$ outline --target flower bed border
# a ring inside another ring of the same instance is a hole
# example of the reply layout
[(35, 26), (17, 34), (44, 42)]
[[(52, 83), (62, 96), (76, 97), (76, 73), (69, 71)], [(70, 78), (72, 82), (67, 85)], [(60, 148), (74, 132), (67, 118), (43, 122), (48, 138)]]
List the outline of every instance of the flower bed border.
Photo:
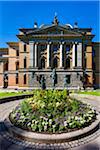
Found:
[[(21, 139), (22, 139), (33, 142), (40, 143), (48, 143), (46, 144), (54, 143), (58, 143), (69, 142), (74, 140), (78, 140), (79, 139), (87, 136), (93, 133), (99, 129), (100, 128), (99, 124), (100, 126), (100, 122), (99, 119), (96, 120), (90, 125), (89, 126), (82, 129), (76, 130), (78, 131), (74, 131), (67, 133), (53, 134), (49, 134), (39, 133), (27, 131), (14, 126), (11, 122), (10, 123), (9, 117), (5, 119), (4, 123), (7, 128), (9, 133), (15, 137)], [(100, 117), (98, 114), (97, 118), (99, 118)]]
[(20, 95), (14, 96), (5, 97), (0, 99), (0, 104), (12, 101), (17, 100), (18, 100), (26, 98), (31, 97), (34, 95), (32, 94), (24, 94)]

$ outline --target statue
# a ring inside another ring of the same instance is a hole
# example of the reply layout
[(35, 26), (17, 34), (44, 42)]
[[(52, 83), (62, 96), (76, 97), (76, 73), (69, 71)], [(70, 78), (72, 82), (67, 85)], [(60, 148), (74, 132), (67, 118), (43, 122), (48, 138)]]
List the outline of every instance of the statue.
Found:
[[(68, 79), (66, 75), (64, 77), (64, 88), (68, 87), (67, 86), (67, 83)], [(68, 89), (66, 89), (67, 96), (69, 96), (69, 92), (70, 93)]]
[(57, 78), (56, 69), (54, 69), (53, 68), (52, 73), (50, 77), (52, 78), (52, 84), (54, 90), (55, 87), (56, 82), (57, 84)]
[(40, 80), (40, 82), (42, 90), (46, 89), (45, 78), (43, 74)]
[(64, 79), (64, 89), (67, 85), (67, 80), (68, 80), (65, 74)]

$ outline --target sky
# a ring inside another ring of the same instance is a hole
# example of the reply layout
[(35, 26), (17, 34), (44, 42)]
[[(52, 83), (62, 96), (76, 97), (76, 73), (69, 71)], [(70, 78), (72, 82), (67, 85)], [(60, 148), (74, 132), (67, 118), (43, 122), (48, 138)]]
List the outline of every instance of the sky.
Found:
[(51, 24), (52, 20), (53, 21), (55, 13), (57, 13), (57, 14), (60, 24), (71, 24), (73, 27), (74, 23), (74, 22), (78, 22), (78, 26), (83, 28), (85, 27), (86, 28), (90, 27), (94, 29), (93, 30), (92, 33), (95, 34), (93, 41), (100, 41), (99, 28), (100, 24), (99, 11), (99, 2), (97, 1), (0, 1), (0, 47), (7, 47), (6, 42), (13, 41), (18, 41), (17, 37), (16, 36), (19, 32), (18, 28), (32, 28), (34, 24), (35, 20), (38, 24), (39, 27), (42, 24)]

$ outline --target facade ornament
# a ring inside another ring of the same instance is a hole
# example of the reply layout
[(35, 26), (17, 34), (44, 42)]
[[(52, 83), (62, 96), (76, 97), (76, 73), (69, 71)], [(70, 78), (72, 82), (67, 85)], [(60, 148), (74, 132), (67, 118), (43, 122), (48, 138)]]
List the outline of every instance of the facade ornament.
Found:
[(67, 79), (68, 81), (66, 74), (64, 77), (64, 88), (67, 87)]
[(49, 76), (52, 78), (52, 82), (53, 90), (55, 88), (55, 84), (57, 84), (57, 76), (55, 67), (52, 71), (51, 75)]
[(42, 90), (45, 90), (46, 88), (45, 78), (43, 74), (40, 80), (40, 82)]
[(58, 17), (57, 19), (57, 14), (55, 12), (54, 22), (53, 20), (52, 24), (57, 25), (59, 24)]

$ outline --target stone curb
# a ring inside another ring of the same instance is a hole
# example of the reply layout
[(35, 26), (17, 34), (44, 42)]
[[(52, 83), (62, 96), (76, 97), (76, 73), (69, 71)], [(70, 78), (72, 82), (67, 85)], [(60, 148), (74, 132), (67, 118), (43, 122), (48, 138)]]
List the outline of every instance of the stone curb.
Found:
[(100, 123), (98, 119), (94, 122), (88, 127), (86, 127), (82, 129), (76, 130), (78, 131), (73, 131), (68, 133), (54, 134), (47, 134), (32, 132), (24, 130), (14, 126), (10, 121), (8, 117), (4, 122), (4, 123), (7, 128), (9, 133), (15, 137), (29, 141), (39, 143), (44, 143), (48, 144), (53, 143), (57, 143), (70, 142), (74, 140), (78, 140), (79, 139), (87, 136), (90, 135), (99, 129), (99, 123)]
[(33, 94), (25, 94), (16, 96), (7, 97), (0, 99), (0, 104), (12, 101), (26, 98), (33, 96)]

